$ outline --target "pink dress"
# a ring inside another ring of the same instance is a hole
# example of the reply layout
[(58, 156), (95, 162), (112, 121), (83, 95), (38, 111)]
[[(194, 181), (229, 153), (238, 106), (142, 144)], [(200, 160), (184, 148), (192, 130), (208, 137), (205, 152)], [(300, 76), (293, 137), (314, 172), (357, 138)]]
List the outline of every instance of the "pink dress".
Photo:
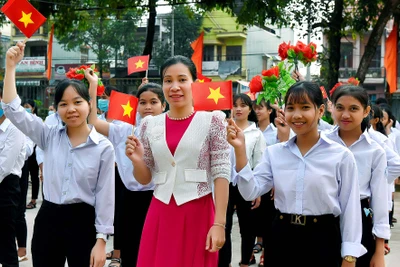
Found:
[[(153, 197), (146, 219), (143, 230), (140, 246), (137, 267), (176, 267), (180, 266), (189, 267), (216, 267), (218, 264), (218, 253), (211, 253), (205, 250), (207, 234), (214, 221), (214, 203), (211, 193), (205, 196), (177, 206), (173, 195), (168, 205)], [(188, 120), (177, 121), (166, 118), (166, 141), (171, 152), (173, 155), (179, 142), (193, 118), (192, 115)]]

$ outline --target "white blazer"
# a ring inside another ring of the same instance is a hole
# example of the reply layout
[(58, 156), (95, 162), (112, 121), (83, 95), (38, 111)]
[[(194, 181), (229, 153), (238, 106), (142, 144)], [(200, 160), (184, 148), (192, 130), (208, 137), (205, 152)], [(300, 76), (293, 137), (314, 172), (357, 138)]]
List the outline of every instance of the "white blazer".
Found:
[(229, 158), (230, 152), (229, 144), (226, 139), (226, 130), (224, 122), (225, 115), (220, 111), (212, 112), (196, 112), (190, 124), (181, 139), (173, 156), (172, 155), (166, 141), (165, 123), (166, 119), (166, 113), (153, 117), (149, 116), (142, 120), (141, 139), (145, 151), (144, 160), (152, 173), (152, 179), (155, 185), (154, 196), (163, 203), (168, 204), (173, 194), (176, 201), (177, 205), (181, 205), (192, 200), (197, 199), (212, 192), (212, 182), (217, 178), (224, 178), (230, 181), (230, 171), (231, 167)]

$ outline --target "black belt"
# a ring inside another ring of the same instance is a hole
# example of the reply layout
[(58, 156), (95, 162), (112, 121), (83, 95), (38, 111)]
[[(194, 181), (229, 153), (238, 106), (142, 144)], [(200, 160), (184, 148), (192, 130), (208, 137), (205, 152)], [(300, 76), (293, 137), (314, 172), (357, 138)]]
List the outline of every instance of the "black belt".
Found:
[(335, 217), (333, 214), (317, 215), (304, 215), (292, 214), (282, 213), (278, 210), (277, 213), (276, 220), (281, 221), (279, 222), (290, 224), (304, 226), (308, 226), (324, 224), (330, 224), (338, 222), (339, 216)]
[(51, 201), (44, 200), (42, 204), (43, 207), (49, 207), (54, 208), (67, 210), (71, 210), (77, 208), (85, 208), (94, 209), (94, 207), (88, 204), (83, 202), (79, 203), (65, 204), (58, 204), (50, 202)]
[(364, 208), (370, 208), (370, 204), (369, 200), (371, 199), (368, 198), (364, 198), (366, 199), (363, 199), (359, 202), (361, 202), (361, 206), (362, 210)]

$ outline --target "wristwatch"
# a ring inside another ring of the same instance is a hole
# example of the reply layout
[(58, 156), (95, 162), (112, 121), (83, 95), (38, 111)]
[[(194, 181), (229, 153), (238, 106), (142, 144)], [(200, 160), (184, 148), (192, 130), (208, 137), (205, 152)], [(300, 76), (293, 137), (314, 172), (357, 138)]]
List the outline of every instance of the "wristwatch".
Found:
[(347, 255), (349, 256), (345, 256), (343, 259), (348, 262), (351, 263), (352, 263), (356, 262), (357, 258), (352, 256), (351, 256)]
[(101, 233), (97, 233), (96, 235), (96, 239), (103, 239), (106, 243), (108, 240), (108, 235)]

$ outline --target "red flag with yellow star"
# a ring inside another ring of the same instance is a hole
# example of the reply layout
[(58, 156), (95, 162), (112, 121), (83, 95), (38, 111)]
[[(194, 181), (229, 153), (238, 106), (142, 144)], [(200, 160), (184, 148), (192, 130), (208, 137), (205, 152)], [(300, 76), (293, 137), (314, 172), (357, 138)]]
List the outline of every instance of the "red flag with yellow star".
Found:
[(107, 118), (112, 119), (123, 121), (131, 124), (135, 126), (136, 120), (136, 116), (137, 110), (138, 100), (135, 96), (123, 93), (117, 92), (113, 90), (111, 93), (109, 101), (109, 107), (107, 115)]
[(201, 110), (205, 111), (218, 110), (228, 110), (232, 109), (233, 104), (233, 100), (232, 81), (226, 81), (224, 82), (218, 82), (192, 83), (192, 92), (194, 105), (194, 109), (197, 111)]
[(26, 37), (30, 38), (39, 28), (46, 20), (46, 18), (26, 0), (8, 0), (1, 10), (15, 25)]
[(149, 55), (144, 55), (146, 56), (138, 56), (132, 57), (128, 59), (128, 75), (132, 74), (133, 73), (140, 72), (148, 70), (149, 62)]
[(206, 82), (211, 82), (212, 80), (212, 79), (205, 76), (200, 73), (197, 73), (197, 82), (203, 83)]

